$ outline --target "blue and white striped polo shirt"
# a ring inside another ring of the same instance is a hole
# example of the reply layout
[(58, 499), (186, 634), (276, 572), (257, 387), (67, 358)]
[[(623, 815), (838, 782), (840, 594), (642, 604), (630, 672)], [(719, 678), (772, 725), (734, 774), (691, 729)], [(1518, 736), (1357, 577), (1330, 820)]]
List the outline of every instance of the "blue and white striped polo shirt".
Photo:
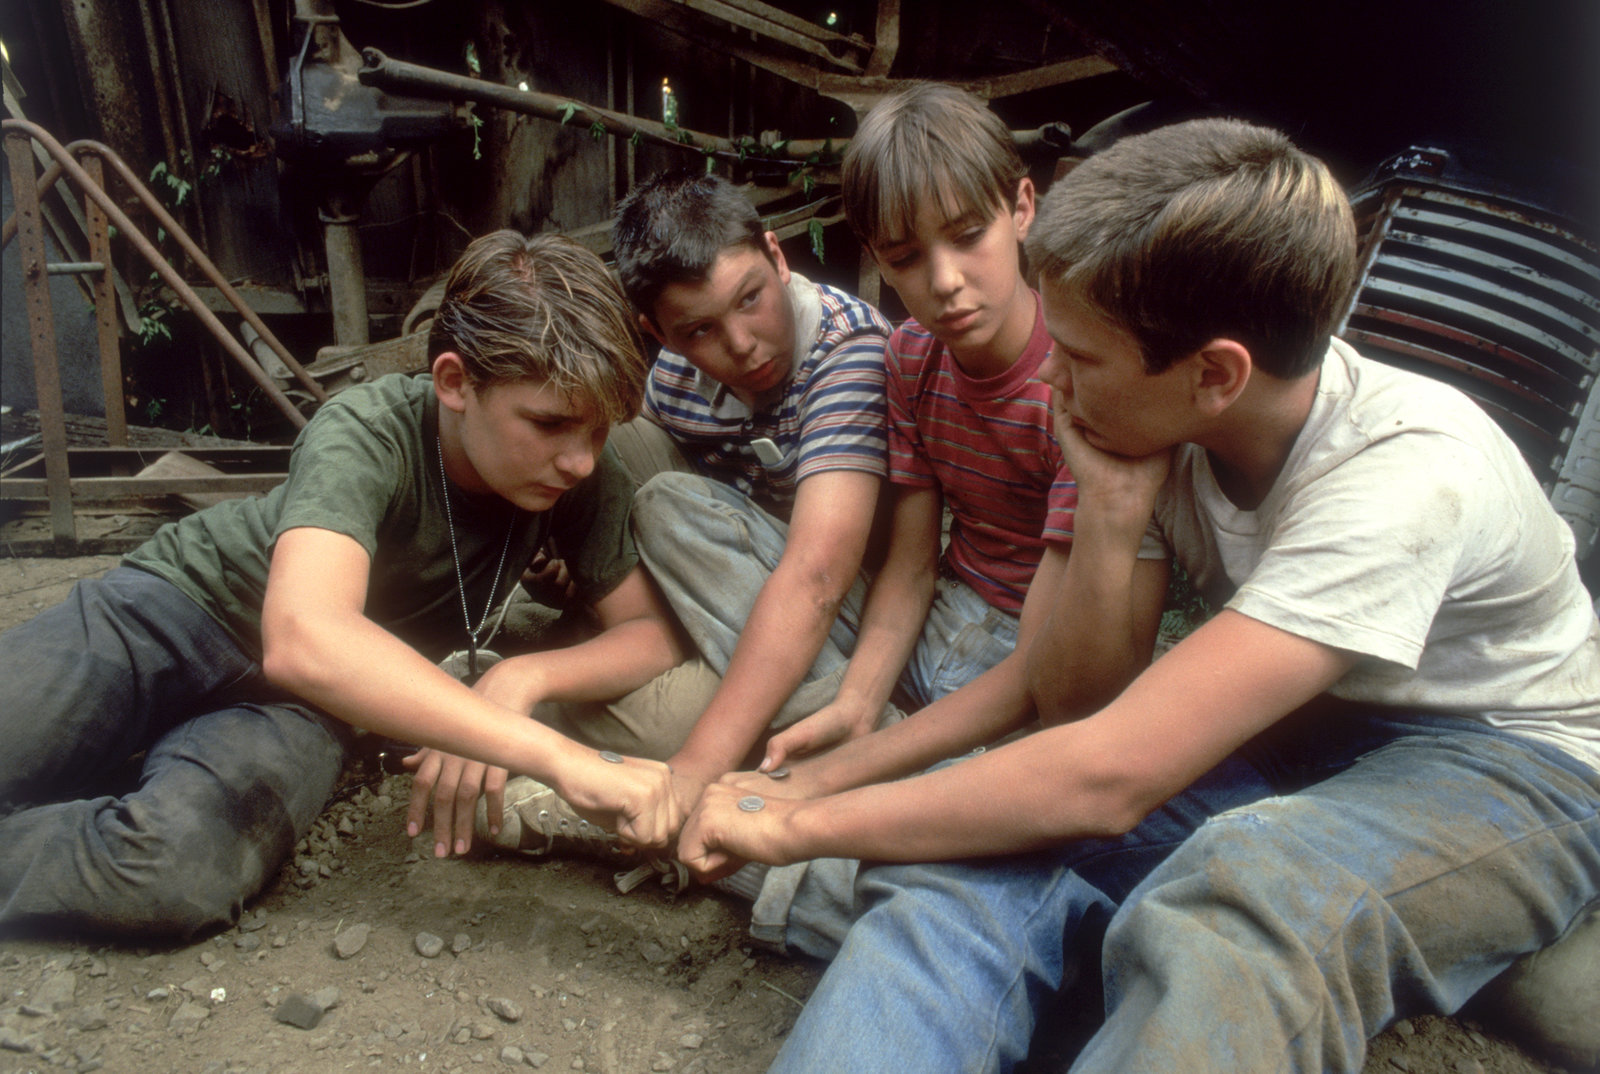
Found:
[[(798, 483), (813, 474), (834, 470), (860, 470), (881, 476), (886, 473), (887, 446), (884, 356), (890, 327), (883, 317), (867, 303), (836, 289), (791, 273), (789, 296), (795, 308), (797, 344), (791, 376), (782, 396), (753, 413), (721, 383), (701, 373), (682, 356), (663, 348), (654, 364), (645, 397), (645, 415), (670, 433), (686, 457), (704, 475), (728, 483), (783, 519), (791, 512)], [(764, 438), (776, 444), (778, 456), (764, 463), (751, 443)]]

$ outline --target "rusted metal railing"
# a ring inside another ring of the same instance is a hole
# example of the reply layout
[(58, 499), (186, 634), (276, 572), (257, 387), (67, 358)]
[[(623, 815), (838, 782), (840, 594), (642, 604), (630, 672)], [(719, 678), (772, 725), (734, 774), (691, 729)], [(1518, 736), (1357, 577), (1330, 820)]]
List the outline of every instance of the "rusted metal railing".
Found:
[[(65, 178), (85, 199), (91, 261), (76, 269), (98, 275), (95, 289), (102, 384), (106, 402), (108, 437), (114, 446), (127, 445), (120, 356), (111, 294), (109, 228), (114, 226), (292, 424), (303, 427), (306, 417), (105, 190), (103, 171), (108, 166), (217, 290), (254, 329), (317, 402), (327, 401), (327, 393), (289, 352), (159, 201), (110, 148), (88, 139), (64, 146), (38, 125), (19, 119), (0, 120), (11, 172), (15, 214), (0, 230), (0, 248), (18, 237), (38, 401), (52, 533), (58, 544), (71, 545), (76, 534), (60, 377), (48, 283), (49, 266), (40, 211), (41, 194)], [(37, 173), (31, 143), (39, 144), (52, 161), (41, 176)]]

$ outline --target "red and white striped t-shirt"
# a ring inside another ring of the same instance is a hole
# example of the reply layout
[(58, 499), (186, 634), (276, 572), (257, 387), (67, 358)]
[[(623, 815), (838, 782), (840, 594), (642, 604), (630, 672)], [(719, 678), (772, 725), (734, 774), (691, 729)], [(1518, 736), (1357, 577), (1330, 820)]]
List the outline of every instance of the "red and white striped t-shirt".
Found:
[(1017, 615), (1047, 543), (1070, 545), (1078, 491), (1052, 431), (1049, 388), (1036, 374), (1052, 345), (1036, 295), (1036, 319), (1029, 342), (1019, 359), (1003, 374), (978, 380), (966, 375), (944, 345), (914, 320), (907, 320), (890, 338), (887, 363), (889, 478), (898, 485), (939, 488), (954, 517), (945, 557), (951, 570), (993, 606)]

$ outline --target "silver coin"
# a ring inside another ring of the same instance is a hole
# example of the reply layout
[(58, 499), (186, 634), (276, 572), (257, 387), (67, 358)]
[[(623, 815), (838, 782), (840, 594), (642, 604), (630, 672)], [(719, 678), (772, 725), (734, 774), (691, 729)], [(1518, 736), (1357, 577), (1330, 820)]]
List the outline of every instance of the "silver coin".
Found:
[(608, 750), (602, 750), (599, 753), (599, 758), (606, 762), (616, 764), (621, 764), (625, 761), (622, 756), (614, 751)]
[(762, 810), (766, 804), (762, 797), (754, 795), (751, 795), (740, 798), (737, 804), (741, 811), (753, 813)]
[(787, 778), (790, 774), (790, 770), (785, 766), (781, 766), (766, 774), (772, 779), (782, 779)]

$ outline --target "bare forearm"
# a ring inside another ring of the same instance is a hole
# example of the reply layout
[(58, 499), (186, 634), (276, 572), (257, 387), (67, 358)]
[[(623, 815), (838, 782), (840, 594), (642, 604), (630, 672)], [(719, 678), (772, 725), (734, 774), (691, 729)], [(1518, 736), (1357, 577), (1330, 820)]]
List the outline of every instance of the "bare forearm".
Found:
[(512, 657), (497, 668), (496, 673), (517, 684), (513, 689), (519, 697), (519, 708), (528, 709), (540, 701), (576, 702), (614, 699), (642, 686), (687, 658), (671, 628), (660, 620), (644, 619), (619, 624), (580, 644)]
[(1015, 652), (966, 685), (898, 723), (791, 766), (816, 793), (829, 794), (922, 771), (934, 763), (988, 743), (1026, 724), (1034, 715), (1024, 676), (1024, 658)]
[(1027, 647), (1029, 685), (1042, 720), (1048, 725), (1076, 718), (1098, 710), (1115, 698), (1149, 663), (1166, 579), (1166, 566), (1160, 562), (1137, 560), (1138, 534), (1103, 532), (1093, 516), (1082, 518), (1055, 597)]
[(856, 644), (838, 692), (838, 699), (876, 716), (890, 699), (896, 684), (920, 637), (922, 625), (934, 598), (935, 573), (931, 562), (921, 568), (901, 569), (891, 573), (889, 567), (876, 579), (868, 595)]
[(427, 746), (553, 782), (567, 755), (578, 748), (570, 740), (475, 693), (364, 616), (314, 617), (278, 625), (269, 636), (265, 661), (269, 679), (353, 725), (420, 746)]
[(1084, 768), (1062, 761), (1076, 752), (1069, 740), (1076, 726), (1035, 734), (1016, 743), (913, 778), (869, 786), (798, 804), (787, 819), (779, 856), (786, 862), (825, 856), (854, 857), (893, 861), (931, 861), (1032, 850), (1073, 838), (1114, 834), (1128, 823), (1125, 802), (1109, 788), (1097, 790), (1084, 776)]

